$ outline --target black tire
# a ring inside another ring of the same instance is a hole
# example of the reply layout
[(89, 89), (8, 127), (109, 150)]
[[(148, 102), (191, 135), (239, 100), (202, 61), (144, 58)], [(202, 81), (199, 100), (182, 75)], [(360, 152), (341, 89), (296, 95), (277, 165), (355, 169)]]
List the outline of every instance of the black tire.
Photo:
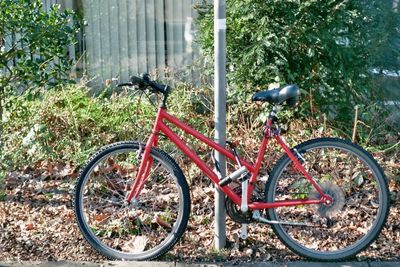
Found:
[(186, 228), (190, 211), (190, 202), (189, 187), (181, 170), (174, 160), (166, 153), (156, 148), (152, 148), (150, 154), (153, 160), (152, 168), (137, 202), (129, 205), (125, 199), (133, 184), (145, 145), (134, 142), (119, 142), (103, 148), (90, 159), (82, 170), (76, 184), (74, 196), (74, 209), (77, 222), (82, 234), (92, 247), (102, 254), (111, 259), (128, 260), (151, 260), (159, 257), (169, 251), (182, 236)]
[[(323, 185), (324, 191), (334, 198), (335, 203), (329, 208), (323, 204), (286, 207), (267, 210), (269, 220), (297, 222), (304, 223), (309, 226), (301, 226), (278, 224), (272, 224), (272, 228), (277, 236), (286, 246), (299, 255), (309, 258), (322, 261), (338, 261), (352, 257), (364, 249), (377, 238), (387, 219), (389, 208), (389, 193), (386, 178), (381, 168), (369, 153), (359, 146), (344, 140), (333, 138), (319, 138), (302, 143), (291, 150), (300, 152), (299, 158), (305, 168), (318, 183)], [(294, 164), (285, 154), (277, 163), (272, 171), (265, 190), (267, 202), (298, 198), (320, 198), (318, 194), (302, 174), (294, 168)]]

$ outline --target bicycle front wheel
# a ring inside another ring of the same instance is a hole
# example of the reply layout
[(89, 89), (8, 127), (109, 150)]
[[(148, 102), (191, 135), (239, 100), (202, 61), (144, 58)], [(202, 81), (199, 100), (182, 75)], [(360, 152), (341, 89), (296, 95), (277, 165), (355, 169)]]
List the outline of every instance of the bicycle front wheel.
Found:
[(92, 157), (82, 171), (76, 185), (75, 193), (74, 208), (78, 225), (83, 235), (93, 248), (109, 258), (131, 260), (152, 260), (164, 254), (179, 240), (186, 228), (190, 210), (190, 199), (188, 185), (181, 170), (172, 158), (159, 149), (152, 148), (150, 154), (152, 165), (148, 177), (138, 198), (129, 204), (126, 199), (134, 183), (144, 150), (145, 145), (134, 142), (121, 142), (105, 147)]
[[(272, 226), (274, 231), (280, 240), (293, 251), (302, 256), (322, 261), (343, 260), (352, 256), (364, 249), (377, 238), (387, 218), (389, 206), (389, 196), (387, 182), (382, 170), (370, 154), (359, 146), (344, 140), (333, 138), (320, 138), (305, 142), (297, 146), (292, 150), (308, 172), (321, 187), (324, 192), (333, 198), (334, 203), (329, 206), (323, 204), (315, 205), (303, 205), (271, 209), (267, 211), (269, 219), (281, 222)], [(294, 164), (285, 154), (277, 163), (272, 172), (266, 187), (266, 201), (271, 202), (292, 199), (320, 199), (319, 195), (311, 184), (296, 168)]]

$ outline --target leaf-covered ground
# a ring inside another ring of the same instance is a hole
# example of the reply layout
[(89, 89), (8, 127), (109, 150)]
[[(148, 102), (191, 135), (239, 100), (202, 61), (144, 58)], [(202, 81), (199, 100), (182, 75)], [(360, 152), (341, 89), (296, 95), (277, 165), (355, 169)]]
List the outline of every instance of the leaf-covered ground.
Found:
[[(85, 241), (77, 228), (71, 202), (73, 189), (77, 173), (76, 168), (67, 163), (42, 161), (30, 167), (9, 173), (6, 177), (5, 184), (5, 198), (0, 203), (0, 261), (17, 261), (30, 260), (44, 261), (49, 260), (100, 261), (105, 259), (92, 249)], [(191, 187), (192, 205), (192, 211), (187, 232), (182, 239), (171, 252), (164, 256), (164, 260), (191, 261), (231, 261), (231, 262), (260, 260), (277, 261), (298, 259), (298, 257), (283, 246), (275, 236), (269, 226), (256, 224), (249, 227), (249, 238), (245, 241), (240, 241), (237, 236), (240, 226), (228, 218), (227, 223), (228, 248), (218, 252), (213, 249), (214, 235), (213, 221), (214, 203), (213, 197), (214, 193), (213, 187), (205, 181), (195, 182)], [(397, 155), (385, 156), (377, 154), (390, 181), (391, 199), (391, 206), (390, 213), (386, 226), (377, 240), (365, 251), (358, 255), (358, 259), (374, 259), (391, 260), (400, 259), (400, 186), (399, 176), (400, 160)]]

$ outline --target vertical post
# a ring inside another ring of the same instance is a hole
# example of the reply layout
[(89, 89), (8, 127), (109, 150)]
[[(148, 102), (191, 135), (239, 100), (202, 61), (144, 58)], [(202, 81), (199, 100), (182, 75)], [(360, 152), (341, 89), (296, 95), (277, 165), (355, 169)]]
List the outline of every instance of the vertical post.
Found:
[[(215, 115), (215, 139), (218, 144), (222, 146), (226, 146), (226, 94), (225, 90), (226, 84), (226, 17), (226, 0), (214, 0), (214, 56), (215, 60), (214, 65), (214, 93)], [(225, 208), (225, 196), (223, 192), (217, 188), (215, 190), (215, 247), (218, 251), (226, 246), (226, 226), (225, 219), (226, 215)], [(221, 172), (221, 176), (225, 178), (226, 172), (226, 166), (225, 157), (221, 154), (217, 152), (216, 155), (216, 159), (220, 166)]]

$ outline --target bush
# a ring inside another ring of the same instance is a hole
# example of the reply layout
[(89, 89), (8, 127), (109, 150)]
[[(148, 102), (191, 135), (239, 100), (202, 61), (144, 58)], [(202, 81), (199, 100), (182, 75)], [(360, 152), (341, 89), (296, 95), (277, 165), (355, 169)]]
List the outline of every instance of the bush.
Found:
[[(391, 1), (371, 0), (344, 1), (340, 0), (323, 1), (243, 0), (227, 1), (227, 65), (229, 82), (234, 91), (253, 91), (257, 88), (266, 87), (272, 83), (298, 83), (307, 100), (303, 102), (303, 112), (323, 111), (328, 117), (348, 122), (352, 120), (354, 106), (361, 103), (368, 105), (381, 97), (381, 89), (373, 86), (373, 69), (381, 69), (388, 68), (392, 70), (400, 69), (399, 48), (395, 41), (399, 37), (395, 27), (400, 23), (398, 14), (392, 11)], [(213, 58), (213, 17), (212, 6), (204, 4), (199, 8), (200, 41), (204, 54), (209, 57)]]
[(66, 54), (66, 46), (74, 44), (77, 30), (74, 26), (74, 14), (70, 10), (60, 11), (60, 5), (53, 5), (49, 13), (43, 10), (41, 0), (2, 0), (0, 3), (0, 57), (0, 88), (3, 90), (7, 88), (22, 91), (30, 87), (43, 87), (52, 86), (68, 81), (68, 77), (71, 65), (71, 61)]
[[(66, 47), (74, 43), (75, 39), (76, 28), (74, 25), (74, 14), (70, 11), (60, 11), (59, 5), (54, 5), (48, 13), (43, 10), (41, 0), (2, 0), (0, 3), (0, 136), (2, 133), (2, 122), (4, 107), (6, 105), (14, 105), (9, 101), (14, 101), (16, 98), (7, 98), (13, 95), (17, 95), (29, 89), (40, 88), (50, 88), (62, 84), (69, 83), (69, 73), (72, 62), (67, 55), (66, 51)], [(0, 139), (0, 153), (2, 149), (2, 139)]]
[[(148, 98), (125, 90), (109, 95), (105, 92), (96, 97), (90, 96), (88, 88), (82, 85), (69, 85), (60, 90), (41, 90), (34, 98), (28, 93), (10, 97), (4, 116), (4, 152), (0, 157), (0, 169), (11, 170), (33, 163), (39, 160), (50, 160), (71, 162), (75, 165), (81, 165), (93, 153), (101, 147), (110, 143), (123, 140), (144, 140), (151, 132), (156, 112), (156, 107), (152, 105)], [(183, 117), (197, 129), (204, 130), (205, 124), (202, 116), (187, 111), (193, 109), (189, 96), (190, 92), (185, 86), (179, 86), (173, 93), (169, 102), (172, 111), (179, 117)], [(158, 100), (152, 96), (153, 100)]]

